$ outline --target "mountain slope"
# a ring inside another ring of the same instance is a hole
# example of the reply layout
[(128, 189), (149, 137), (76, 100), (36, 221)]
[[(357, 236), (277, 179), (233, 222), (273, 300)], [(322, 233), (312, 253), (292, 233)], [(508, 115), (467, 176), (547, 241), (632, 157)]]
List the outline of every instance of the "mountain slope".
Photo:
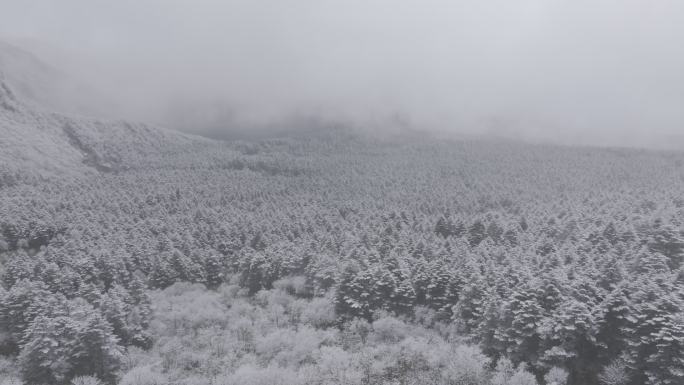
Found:
[(42, 60), (33, 54), (21, 48), (0, 40), (0, 72), (3, 72), (7, 83), (13, 90), (17, 97), (28, 104), (38, 106), (47, 110), (58, 112), (90, 116), (110, 116), (105, 111), (114, 107), (114, 102), (91, 87), (77, 80), (66, 73)]
[(150, 126), (122, 121), (105, 121), (44, 111), (36, 106), (22, 101), (4, 79), (0, 78), (0, 174), (9, 175), (50, 177), (50, 176), (73, 175), (95, 172), (112, 172), (124, 170), (142, 164), (146, 156), (158, 153), (194, 143), (206, 142), (205, 139)]

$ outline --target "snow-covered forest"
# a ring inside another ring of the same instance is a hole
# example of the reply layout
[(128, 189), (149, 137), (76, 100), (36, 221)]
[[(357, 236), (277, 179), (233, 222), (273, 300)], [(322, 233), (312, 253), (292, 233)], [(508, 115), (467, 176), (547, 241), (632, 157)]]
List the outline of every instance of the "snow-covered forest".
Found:
[[(0, 173), (0, 384), (106, 384), (145, 385), (178, 384), (361, 384), (594, 385), (683, 384), (684, 376), (684, 153), (534, 145), (500, 141), (448, 141), (414, 137), (374, 138), (338, 127), (313, 135), (249, 141), (212, 141), (143, 126), (72, 118), (30, 110), (4, 88), (0, 102), (2, 137), (6, 139)], [(30, 139), (30, 128), (41, 141), (38, 147)]]
[(684, 0), (551, 1), (547, 0), (127, 0), (8, 0), (0, 4), (0, 385), (684, 385)]

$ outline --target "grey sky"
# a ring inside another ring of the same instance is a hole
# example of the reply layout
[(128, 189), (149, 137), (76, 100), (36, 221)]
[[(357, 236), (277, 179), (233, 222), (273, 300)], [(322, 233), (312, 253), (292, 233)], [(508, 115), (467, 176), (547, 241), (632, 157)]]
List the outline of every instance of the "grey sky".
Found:
[(249, 124), (270, 124), (295, 114), (346, 120), (376, 128), (398, 114), (419, 128), (470, 133), (487, 133), (567, 142), (646, 145), (684, 134), (684, 1), (678, 0), (316, 0), (30, 0), (0, 0), (0, 38), (24, 47), (113, 95), (123, 116), (147, 120), (190, 130)]

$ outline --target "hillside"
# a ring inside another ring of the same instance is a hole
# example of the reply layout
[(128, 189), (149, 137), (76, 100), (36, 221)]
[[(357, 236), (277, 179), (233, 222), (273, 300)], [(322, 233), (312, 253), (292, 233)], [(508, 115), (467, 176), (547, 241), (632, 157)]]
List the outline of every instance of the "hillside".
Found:
[(145, 164), (145, 159), (176, 148), (208, 141), (200, 138), (146, 125), (121, 121), (108, 121), (50, 112), (34, 104), (21, 100), (7, 81), (0, 78), (0, 174), (29, 178), (37, 176), (48, 177), (71, 176), (95, 172), (113, 172)]
[(88, 85), (79, 81), (60, 69), (46, 62), (37, 56), (19, 47), (0, 40), (0, 70), (4, 75), (4, 79), (18, 97), (26, 103), (51, 111), (88, 116), (108, 116), (106, 109), (110, 109), (114, 104), (107, 97)]

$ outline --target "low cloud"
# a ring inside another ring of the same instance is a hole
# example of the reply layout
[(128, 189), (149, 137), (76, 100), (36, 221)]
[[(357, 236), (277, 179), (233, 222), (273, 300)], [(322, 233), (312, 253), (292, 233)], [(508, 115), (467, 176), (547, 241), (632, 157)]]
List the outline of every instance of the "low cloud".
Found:
[(351, 122), (358, 127), (377, 127), (409, 122), (413, 128), (463, 134), (483, 134), (539, 141), (606, 145), (671, 146), (684, 131), (684, 3), (676, 0), (646, 1), (628, 0), (568, 1), (554, 0), (490, 1), (402, 0), (282, 0), (236, 1), (126, 0), (114, 2), (99, 0), (34, 1), (5, 3), (0, 19), (0, 38), (31, 51), (110, 96), (113, 115), (154, 122), (182, 130), (220, 136), (224, 133), (290, 124), (294, 117), (314, 117), (322, 121)]

